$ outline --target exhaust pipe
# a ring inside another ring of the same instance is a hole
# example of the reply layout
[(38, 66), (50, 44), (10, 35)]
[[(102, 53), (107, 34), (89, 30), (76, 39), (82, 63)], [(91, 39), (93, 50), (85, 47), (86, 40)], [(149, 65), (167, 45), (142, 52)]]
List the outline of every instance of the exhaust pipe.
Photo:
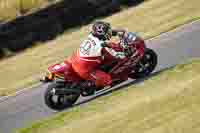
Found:
[(61, 88), (57, 89), (52, 90), (55, 95), (63, 95), (76, 94), (81, 94), (81, 90), (75, 89)]

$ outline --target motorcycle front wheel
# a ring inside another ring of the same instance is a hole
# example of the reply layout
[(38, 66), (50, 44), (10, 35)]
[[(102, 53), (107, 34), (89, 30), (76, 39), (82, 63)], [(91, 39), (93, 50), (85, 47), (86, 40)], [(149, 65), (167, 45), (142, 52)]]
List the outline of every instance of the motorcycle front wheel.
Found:
[(133, 72), (128, 76), (131, 78), (136, 79), (143, 78), (147, 76), (152, 73), (155, 68), (156, 68), (158, 60), (157, 55), (152, 49), (146, 48), (145, 51), (143, 58), (138, 62), (134, 68)]
[(54, 84), (54, 82), (49, 85), (48, 86), (45, 92), (44, 96), (45, 104), (50, 108), (54, 110), (58, 110), (59, 111), (67, 108), (72, 106), (78, 99), (80, 95), (80, 94), (71, 92), (73, 93), (61, 94), (57, 94), (55, 93), (57, 89), (65, 89), (66, 85), (57, 83), (55, 82)]

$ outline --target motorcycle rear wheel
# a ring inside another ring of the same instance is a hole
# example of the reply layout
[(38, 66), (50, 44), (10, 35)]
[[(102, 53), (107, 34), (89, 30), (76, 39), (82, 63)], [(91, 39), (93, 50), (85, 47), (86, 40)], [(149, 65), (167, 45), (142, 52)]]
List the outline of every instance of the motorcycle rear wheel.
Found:
[(153, 72), (157, 65), (158, 59), (157, 55), (152, 49), (146, 48), (145, 51), (144, 57), (140, 60), (134, 68), (134, 72), (129, 75), (130, 78), (136, 79), (143, 78), (149, 75)]
[(50, 108), (54, 110), (58, 110), (59, 111), (67, 108), (72, 106), (78, 99), (80, 95), (81, 94), (76, 93), (62, 94), (55, 94), (56, 89), (64, 89), (62, 88), (66, 89), (64, 84), (61, 84), (54, 82), (49, 85), (48, 86), (45, 92), (44, 96), (45, 104)]

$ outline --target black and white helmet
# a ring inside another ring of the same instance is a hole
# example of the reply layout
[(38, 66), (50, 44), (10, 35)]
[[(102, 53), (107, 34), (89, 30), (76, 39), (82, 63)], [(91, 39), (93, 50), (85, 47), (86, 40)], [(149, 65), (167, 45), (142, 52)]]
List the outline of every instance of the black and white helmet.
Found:
[(105, 22), (101, 21), (98, 21), (94, 23), (92, 27), (92, 31), (91, 32), (93, 35), (94, 36), (100, 39), (101, 40), (110, 40), (112, 36), (112, 31), (110, 23)]

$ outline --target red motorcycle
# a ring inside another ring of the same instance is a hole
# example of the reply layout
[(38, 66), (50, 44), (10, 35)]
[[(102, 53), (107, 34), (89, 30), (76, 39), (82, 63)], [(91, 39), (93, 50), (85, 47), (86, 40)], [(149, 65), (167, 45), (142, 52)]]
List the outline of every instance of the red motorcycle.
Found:
[[(129, 78), (136, 79), (142, 78), (148, 76), (155, 68), (157, 64), (157, 54), (151, 49), (147, 48), (143, 40), (141, 38), (139, 41), (135, 42), (130, 45), (121, 46), (120, 43), (116, 44), (111, 42), (110, 46), (117, 51), (131, 52), (132, 53), (129, 57), (122, 60), (116, 59), (110, 56), (109, 54), (104, 56), (104, 62), (101, 68), (104, 71), (111, 74), (113, 81), (112, 87), (121, 83)], [(48, 68), (48, 72), (42, 81), (47, 82), (52, 82), (48, 86), (45, 93), (44, 97), (46, 105), (51, 108), (55, 110), (62, 110), (73, 105), (78, 99), (81, 95), (86, 96), (92, 95), (95, 93), (84, 92), (81, 86), (83, 82), (87, 82), (81, 78), (73, 69), (70, 63), (67, 60), (61, 63), (53, 65)], [(96, 88), (95, 92), (96, 92), (105, 88)], [(91, 90), (90, 88), (86, 90)]]

